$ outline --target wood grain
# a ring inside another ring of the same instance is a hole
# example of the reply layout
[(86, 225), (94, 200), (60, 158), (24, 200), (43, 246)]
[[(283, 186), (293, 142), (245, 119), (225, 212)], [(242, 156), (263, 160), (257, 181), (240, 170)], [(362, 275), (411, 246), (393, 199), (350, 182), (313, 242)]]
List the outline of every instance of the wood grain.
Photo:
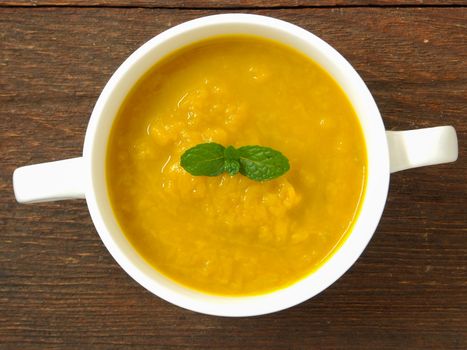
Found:
[(429, 6), (440, 6), (444, 7), (456, 5), (462, 5), (466, 6), (466, 0), (258, 0), (254, 1), (248, 0), (226, 0), (222, 1), (214, 0), (3, 0), (0, 4), (0, 6), (70, 6), (115, 7), (134, 7), (157, 8), (202, 8), (206, 9), (225, 8), (281, 8), (285, 7), (289, 8), (300, 7), (325, 7), (340, 6), (344, 7), (353, 6), (418, 6), (422, 7)]
[(19, 206), (14, 199), (11, 180), (13, 169), (22, 165), (79, 156), (89, 115), (100, 92), (112, 73), (131, 52), (151, 37), (180, 22), (221, 11), (126, 8), (1, 8), (0, 16), (0, 349), (387, 349), (467, 349), (467, 300), (466, 296), (467, 266), (467, 162), (467, 58), (465, 8), (345, 8), (258, 10), (248, 12), (274, 16), (298, 24), (322, 37), (347, 57), (367, 83), (379, 106), (387, 128), (399, 130), (449, 124), (456, 126), (460, 148), (459, 160), (452, 164), (422, 168), (394, 174), (385, 211), (374, 237), (362, 256), (347, 274), (320, 295), (294, 308), (262, 317), (231, 319), (201, 315), (178, 308), (152, 295), (127, 276), (109, 255), (94, 229), (84, 200)]

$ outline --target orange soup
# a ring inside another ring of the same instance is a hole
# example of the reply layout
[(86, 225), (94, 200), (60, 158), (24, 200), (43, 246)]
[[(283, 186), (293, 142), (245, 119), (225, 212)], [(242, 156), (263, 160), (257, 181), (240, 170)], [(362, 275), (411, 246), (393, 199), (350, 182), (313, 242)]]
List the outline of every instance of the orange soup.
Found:
[[(108, 145), (106, 171), (109, 197), (116, 217), (127, 238), (143, 258), (159, 272), (182, 285), (211, 294), (237, 296), (262, 294), (286, 287), (312, 273), (335, 252), (351, 230), (364, 192), (367, 168), (365, 143), (358, 119), (347, 97), (332, 77), (317, 64), (293, 49), (276, 42), (249, 36), (222, 36), (199, 42), (178, 50), (158, 63), (134, 86), (122, 105), (113, 125)], [(208, 141), (227, 146), (261, 145), (277, 149), (289, 159), (290, 171), (273, 180), (258, 182), (241, 175), (192, 176), (180, 166), (181, 155), (189, 148)]]

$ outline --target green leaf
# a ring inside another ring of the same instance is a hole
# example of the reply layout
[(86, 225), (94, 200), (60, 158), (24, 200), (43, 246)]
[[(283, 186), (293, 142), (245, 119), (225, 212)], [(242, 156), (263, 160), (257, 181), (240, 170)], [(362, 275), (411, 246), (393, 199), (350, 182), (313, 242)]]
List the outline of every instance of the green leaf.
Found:
[(181, 156), (181, 166), (189, 173), (196, 176), (217, 176), (224, 172), (224, 148), (222, 145), (215, 143), (204, 143), (189, 149)]
[(224, 156), (226, 160), (239, 160), (239, 155), (237, 150), (232, 146), (229, 146), (225, 148), (224, 152)]
[(287, 158), (280, 152), (268, 147), (256, 146), (244, 146), (237, 150), (240, 157), (240, 173), (248, 177), (253, 180), (260, 181), (270, 180), (280, 176), (287, 172), (290, 168), (290, 166)]
[(240, 169), (240, 164), (238, 160), (230, 159), (226, 159), (225, 161), (224, 168), (227, 173), (232, 176), (238, 173)]
[(276, 178), (287, 172), (290, 168), (288, 160), (283, 154), (269, 147), (255, 146), (246, 146), (236, 149), (232, 146), (225, 147), (216, 143), (204, 143), (191, 148), (184, 152), (181, 158), (181, 165), (186, 171), (195, 176), (216, 176), (226, 172), (232, 176), (240, 173), (256, 181), (264, 181)]

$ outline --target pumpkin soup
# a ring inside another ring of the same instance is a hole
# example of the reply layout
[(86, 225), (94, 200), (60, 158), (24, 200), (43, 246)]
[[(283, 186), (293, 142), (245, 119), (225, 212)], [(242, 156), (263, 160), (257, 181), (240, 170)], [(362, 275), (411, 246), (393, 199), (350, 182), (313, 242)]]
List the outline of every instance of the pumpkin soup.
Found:
[[(161, 273), (183, 285), (206, 293), (236, 296), (266, 293), (288, 286), (313, 272), (336, 250), (349, 232), (358, 212), (366, 181), (366, 154), (364, 138), (356, 115), (347, 97), (334, 80), (317, 64), (293, 49), (272, 41), (250, 36), (224, 36), (205, 40), (178, 50), (158, 63), (140, 79), (124, 101), (112, 128), (107, 151), (106, 173), (110, 200), (117, 219), (127, 238), (144, 259)], [(225, 172), (217, 176), (193, 176), (180, 165), (180, 158), (187, 150), (201, 143), (216, 143), (237, 148), (247, 145), (259, 145), (280, 151), (289, 160), (290, 168), (285, 174), (269, 181), (255, 181), (239, 174), (232, 176)]]

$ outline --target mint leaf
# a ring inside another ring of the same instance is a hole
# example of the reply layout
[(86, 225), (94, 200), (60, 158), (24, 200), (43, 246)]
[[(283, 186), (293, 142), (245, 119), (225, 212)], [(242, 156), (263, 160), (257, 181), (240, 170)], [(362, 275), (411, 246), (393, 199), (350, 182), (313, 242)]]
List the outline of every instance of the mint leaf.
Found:
[(290, 168), (288, 160), (283, 154), (269, 147), (255, 146), (246, 146), (236, 149), (232, 146), (225, 147), (216, 143), (204, 143), (191, 148), (184, 152), (181, 158), (181, 166), (190, 174), (196, 176), (216, 176), (226, 172), (232, 176), (240, 172), (242, 174), (255, 181), (264, 181), (274, 179), (286, 173)]
[(253, 180), (260, 181), (270, 180), (278, 177), (287, 172), (290, 168), (288, 160), (283, 154), (269, 147), (255, 146), (244, 146), (237, 150), (240, 157), (240, 173), (248, 177)]
[(224, 165), (224, 169), (228, 174), (232, 176), (236, 174), (240, 171), (240, 164), (238, 160), (228, 159), (226, 159)]
[(181, 166), (189, 173), (196, 176), (217, 176), (224, 172), (224, 148), (222, 145), (215, 143), (204, 143), (189, 149), (181, 156)]
[(224, 152), (224, 156), (226, 160), (234, 160), (238, 161), (239, 159), (239, 155), (237, 150), (232, 146), (229, 146), (225, 148)]

